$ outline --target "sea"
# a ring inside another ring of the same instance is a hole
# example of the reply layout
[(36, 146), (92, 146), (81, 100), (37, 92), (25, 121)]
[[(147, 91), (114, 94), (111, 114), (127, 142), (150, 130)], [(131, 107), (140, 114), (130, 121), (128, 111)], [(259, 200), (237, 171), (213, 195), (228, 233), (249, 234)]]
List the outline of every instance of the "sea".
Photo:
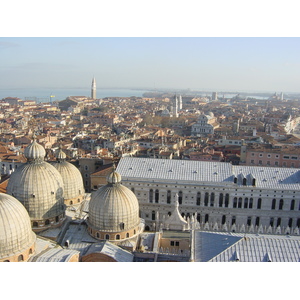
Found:
[[(0, 99), (8, 97), (17, 97), (23, 100), (34, 100), (38, 103), (42, 102), (59, 101), (63, 100), (70, 96), (85, 96), (90, 97), (91, 93), (90, 89), (83, 88), (65, 89), (30, 89), (25, 88), (5, 89), (0, 89)], [(97, 99), (108, 97), (129, 97), (133, 96), (140, 97), (148, 90), (136, 89), (117, 89), (119, 88), (111, 89), (102, 89), (98, 88), (96, 92)]]

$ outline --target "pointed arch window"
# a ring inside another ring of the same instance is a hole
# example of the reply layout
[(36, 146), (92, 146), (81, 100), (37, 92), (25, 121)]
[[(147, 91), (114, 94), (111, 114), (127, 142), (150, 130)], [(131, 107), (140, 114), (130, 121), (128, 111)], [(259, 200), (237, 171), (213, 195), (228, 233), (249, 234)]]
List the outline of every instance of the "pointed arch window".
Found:
[(283, 208), (284, 203), (283, 199), (280, 199), (279, 206), (279, 210), (282, 210)]
[(207, 192), (205, 193), (204, 204), (206, 206), (208, 206), (209, 197), (209, 193)]
[(155, 191), (155, 203), (159, 203), (159, 191), (157, 188)]
[(171, 202), (171, 192), (169, 189), (167, 192), (167, 203), (170, 204)]
[(274, 210), (276, 206), (276, 199), (274, 199), (273, 198), (272, 203), (271, 209)]
[(233, 208), (237, 208), (237, 197), (234, 197), (233, 202)]
[(149, 202), (152, 203), (153, 203), (153, 189), (150, 189), (149, 194)]
[(222, 224), (223, 226), (226, 222), (226, 215), (223, 215), (222, 218)]
[(294, 210), (295, 208), (295, 202), (294, 198), (291, 202), (290, 210)]
[(230, 194), (226, 193), (225, 198), (225, 207), (227, 208), (229, 205), (229, 195)]
[(205, 216), (205, 221), (203, 222), (207, 223), (209, 220), (209, 215), (207, 213)]
[(290, 228), (292, 227), (293, 223), (293, 219), (291, 218), (289, 218), (288, 225)]
[(236, 216), (232, 216), (232, 220), (231, 225), (237, 224), (236, 223)]
[(179, 204), (182, 204), (183, 195), (182, 191), (179, 191), (178, 196), (178, 200)]
[(196, 204), (198, 206), (200, 206), (201, 198), (201, 193), (199, 192), (197, 193)]
[(259, 226), (260, 224), (260, 217), (256, 217), (255, 226)]
[(242, 208), (242, 199), (243, 198), (239, 197), (238, 202), (238, 208)]
[(219, 207), (222, 207), (223, 205), (223, 196), (224, 198), (223, 193), (220, 193), (219, 196)]
[(253, 198), (250, 198), (249, 201), (249, 209), (252, 209), (253, 207)]
[(281, 220), (280, 216), (277, 220), (277, 227), (280, 226), (281, 226)]
[(210, 202), (210, 206), (213, 207), (214, 205), (215, 193), (211, 193)]
[(257, 205), (257, 209), (261, 209), (261, 203), (262, 199), (260, 198), (258, 198)]
[(244, 200), (244, 208), (248, 208), (248, 199), (247, 196)]

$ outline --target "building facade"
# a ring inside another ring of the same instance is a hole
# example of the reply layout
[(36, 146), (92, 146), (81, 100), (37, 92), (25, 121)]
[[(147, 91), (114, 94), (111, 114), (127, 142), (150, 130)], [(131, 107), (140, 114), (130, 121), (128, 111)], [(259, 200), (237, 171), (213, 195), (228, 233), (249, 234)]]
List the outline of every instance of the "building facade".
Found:
[(132, 190), (138, 199), (140, 207), (140, 217), (145, 220), (146, 228), (152, 230), (163, 222), (171, 213), (174, 206), (176, 193), (178, 195), (179, 209), (183, 217), (187, 219), (196, 214), (197, 220), (204, 230), (218, 230), (242, 232), (255, 232), (279, 234), (297, 234), (300, 226), (300, 173), (298, 169), (242, 166), (234, 166), (229, 163), (219, 162), (189, 161), (126, 157), (121, 159), (117, 169), (121, 175), (123, 184)]

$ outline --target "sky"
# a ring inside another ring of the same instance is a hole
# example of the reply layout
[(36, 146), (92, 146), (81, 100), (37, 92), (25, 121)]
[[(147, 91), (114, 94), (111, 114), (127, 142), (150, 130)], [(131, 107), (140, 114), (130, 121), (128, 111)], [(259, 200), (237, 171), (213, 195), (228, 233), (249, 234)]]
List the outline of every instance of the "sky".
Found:
[(1, 37), (0, 42), (0, 55), (1, 59), (0, 74), (1, 79), (0, 88), (81, 88), (91, 84), (91, 79), (95, 76), (98, 88), (187, 89), (197, 90), (240, 91), (300, 92), (299, 80), (300, 76), (300, 38), (295, 37), (146, 37)]
[(186, 89), (205, 91), (296, 92), (300, 92), (298, 81), (300, 73), (300, 44), (297, 1), (291, 0), (282, 1), (238, 0), (226, 0), (202, 1), (154, 0), (150, 2), (134, 0), (123, 1), (119, 0), (105, 1), (86, 0), (83, 2), (54, 0), (41, 2), (36, 0), (16, 1), (3, 2), (0, 23), (0, 89), (69, 89), (90, 87), (92, 77), (96, 78), (97, 88)]

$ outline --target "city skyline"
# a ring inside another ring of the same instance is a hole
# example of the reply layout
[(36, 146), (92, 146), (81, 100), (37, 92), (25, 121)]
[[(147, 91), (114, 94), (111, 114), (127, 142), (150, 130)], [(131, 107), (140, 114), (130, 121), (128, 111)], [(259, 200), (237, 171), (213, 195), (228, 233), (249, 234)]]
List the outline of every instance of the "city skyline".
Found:
[(300, 74), (300, 60), (298, 56), (300, 49), (300, 38), (246, 37), (141, 37), (45, 37), (1, 37), (0, 42), (0, 52), (3, 60), (0, 75), (2, 79), (0, 89), (29, 88), (80, 88), (87, 87), (94, 76), (97, 81), (97, 88), (179, 89), (258, 92), (300, 92), (297, 80)]

